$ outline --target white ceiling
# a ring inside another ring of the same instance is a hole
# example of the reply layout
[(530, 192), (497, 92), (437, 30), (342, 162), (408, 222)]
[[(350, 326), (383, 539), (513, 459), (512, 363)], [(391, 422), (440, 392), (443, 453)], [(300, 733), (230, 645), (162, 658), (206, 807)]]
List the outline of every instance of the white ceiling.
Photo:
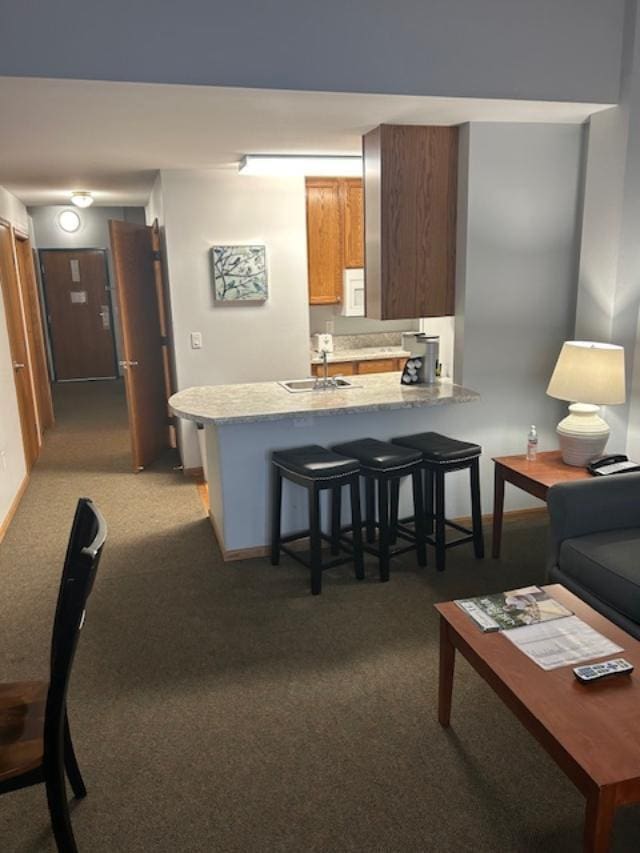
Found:
[(28, 205), (67, 203), (71, 189), (90, 189), (102, 205), (145, 205), (157, 169), (234, 168), (245, 153), (359, 154), (361, 135), (381, 123), (455, 124), (470, 121), (495, 121), (579, 123), (608, 105), (326, 93), (191, 86), (99, 82), (0, 77), (0, 183)]

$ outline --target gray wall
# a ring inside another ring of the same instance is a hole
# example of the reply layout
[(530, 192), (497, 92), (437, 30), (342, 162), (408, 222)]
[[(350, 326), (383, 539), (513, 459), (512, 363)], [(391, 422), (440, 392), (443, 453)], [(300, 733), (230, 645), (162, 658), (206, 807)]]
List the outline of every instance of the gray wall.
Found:
[(151, 19), (148, 4), (119, 0), (106, 4), (87, 4), (85, 0), (37, 4), (32, 1), (5, 6), (0, 31), (0, 74), (7, 75), (222, 85), (340, 91), (538, 99), (617, 103), (624, 0), (402, 0), (393, 4), (382, 0), (329, 0), (314, 4), (285, 0), (261, 3), (238, 0), (234, 3), (212, 3), (208, 0), (184, 0), (179, 4), (165, 0), (154, 4)]
[[(309, 373), (309, 344), (305, 196), (304, 178), (298, 176), (282, 178), (240, 175), (230, 169), (162, 171), (147, 212), (164, 218), (177, 390), (191, 386), (242, 383), (307, 377)], [(213, 245), (257, 243), (266, 245), (269, 295), (264, 305), (217, 305), (213, 299), (210, 251)], [(201, 465), (194, 424), (181, 419), (178, 423), (178, 437), (184, 466), (189, 469)], [(202, 349), (193, 350), (190, 346), (190, 331), (202, 332)]]
[[(483, 395), (480, 402), (456, 414), (459, 419), (471, 418), (474, 438), (484, 446), (483, 473), (484, 511), (489, 511), (492, 491), (492, 456), (524, 452), (530, 423), (538, 425), (541, 451), (558, 447), (555, 428), (566, 406), (544, 394), (563, 340), (573, 337), (581, 208), (581, 177), (584, 128), (570, 125), (476, 124), (464, 127), (461, 144), (461, 179), (467, 182), (467, 210), (460, 209), (467, 242), (458, 248), (464, 276), (459, 286), (460, 313), (456, 330), (456, 364), (464, 384)], [(515, 489), (507, 496), (510, 507), (529, 505), (536, 502)], [(467, 423), (461, 422), (459, 428), (468, 435)]]
[(92, 248), (106, 250), (113, 309), (113, 319), (118, 359), (121, 359), (122, 347), (118, 305), (112, 261), (108, 223), (110, 219), (119, 219), (144, 224), (145, 219), (144, 207), (99, 207), (93, 206), (84, 210), (73, 208), (80, 218), (81, 225), (78, 231), (70, 234), (62, 230), (58, 224), (58, 216), (60, 212), (74, 206), (46, 206), (29, 208), (36, 248), (41, 249), (69, 249)]
[(640, 330), (638, 326), (640, 306), (640, 122), (640, 21), (636, 4), (629, 2), (625, 30), (620, 106), (593, 116), (590, 121), (585, 173), (585, 197), (576, 328), (576, 337), (595, 340), (612, 341), (624, 347), (627, 372), (627, 404), (606, 408), (605, 417), (612, 430), (608, 446), (611, 452), (626, 452), (633, 459), (640, 458)]

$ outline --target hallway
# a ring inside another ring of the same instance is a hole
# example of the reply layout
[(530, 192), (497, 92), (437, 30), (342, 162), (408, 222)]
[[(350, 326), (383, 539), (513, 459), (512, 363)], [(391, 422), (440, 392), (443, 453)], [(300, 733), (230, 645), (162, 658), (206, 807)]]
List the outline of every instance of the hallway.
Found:
[[(273, 570), (264, 559), (223, 565), (193, 483), (172, 470), (173, 456), (137, 476), (130, 472), (124, 398), (119, 383), (88, 383), (56, 387), (57, 426), (50, 433), (21, 506), (0, 551), (0, 680), (20, 680), (45, 675), (54, 605), (71, 517), (77, 496), (93, 496), (108, 520), (109, 536), (81, 638), (69, 697), (69, 712), (78, 756), (90, 795), (71, 809), (78, 846), (83, 853), (188, 853), (287, 851), (542, 851), (579, 851), (584, 800), (475, 673), (463, 664), (458, 669), (453, 730), (446, 736), (435, 722), (437, 630), (433, 601), (503, 586), (506, 566), (512, 585), (543, 578), (547, 531), (543, 523), (509, 526), (502, 560), (479, 563), (459, 548), (444, 575), (416, 569), (409, 558), (393, 567), (391, 583), (380, 585), (370, 564), (366, 581), (358, 584), (344, 568), (329, 571), (321, 598), (310, 597), (305, 573), (290, 561)], [(54, 853), (43, 787), (35, 787), (0, 798), (0, 847), (3, 853)], [(634, 809), (619, 814), (616, 851), (633, 850), (640, 827), (640, 813)]]

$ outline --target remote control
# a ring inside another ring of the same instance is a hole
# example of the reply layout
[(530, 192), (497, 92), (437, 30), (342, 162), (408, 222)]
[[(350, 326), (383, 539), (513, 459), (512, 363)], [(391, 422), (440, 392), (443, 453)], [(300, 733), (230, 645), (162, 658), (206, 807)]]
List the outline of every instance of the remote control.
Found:
[(576, 667), (573, 671), (577, 679), (585, 683), (591, 682), (608, 676), (622, 674), (630, 674), (634, 669), (633, 665), (622, 658), (613, 660)]

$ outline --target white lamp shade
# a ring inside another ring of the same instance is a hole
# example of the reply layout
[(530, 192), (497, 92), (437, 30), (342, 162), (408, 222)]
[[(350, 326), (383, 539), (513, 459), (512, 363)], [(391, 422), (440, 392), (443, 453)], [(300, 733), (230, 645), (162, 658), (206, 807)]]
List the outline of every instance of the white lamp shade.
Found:
[(625, 402), (625, 384), (624, 349), (620, 346), (605, 343), (582, 341), (568, 341), (564, 343), (546, 392), (550, 396), (561, 400), (606, 405), (620, 404)]

